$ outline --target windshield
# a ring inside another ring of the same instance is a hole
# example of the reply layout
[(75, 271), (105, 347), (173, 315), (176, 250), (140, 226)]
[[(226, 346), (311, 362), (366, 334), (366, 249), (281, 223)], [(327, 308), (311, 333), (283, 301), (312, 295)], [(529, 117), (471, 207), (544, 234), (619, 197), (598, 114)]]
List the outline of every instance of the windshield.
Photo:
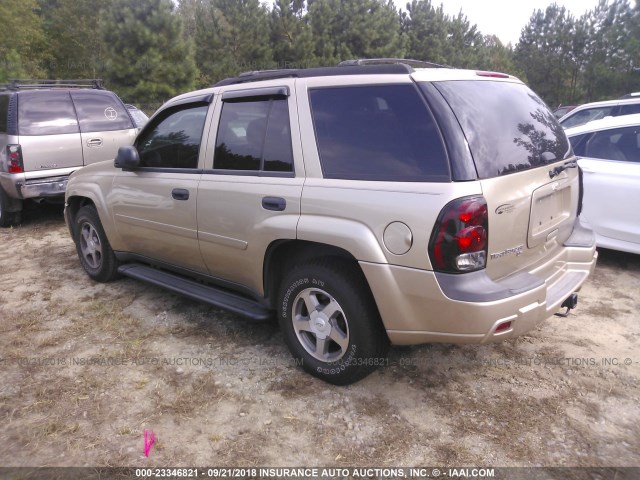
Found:
[(566, 158), (571, 154), (570, 146), (563, 129), (543, 101), (523, 84), (517, 83), (490, 81), (465, 81), (436, 82), (433, 84), (441, 93), (452, 109), (462, 127), (470, 147), (479, 177), (489, 178), (538, 167)]

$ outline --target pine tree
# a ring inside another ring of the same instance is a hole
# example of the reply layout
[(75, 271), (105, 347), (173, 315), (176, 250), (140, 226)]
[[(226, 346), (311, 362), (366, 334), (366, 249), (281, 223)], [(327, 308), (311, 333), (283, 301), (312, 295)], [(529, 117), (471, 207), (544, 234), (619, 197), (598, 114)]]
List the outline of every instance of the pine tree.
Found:
[(105, 57), (105, 45), (100, 35), (95, 35), (98, 29), (100, 17), (109, 4), (108, 0), (97, 2), (93, 0), (40, 0), (41, 12), (46, 40), (51, 59), (48, 65), (49, 77), (70, 79), (79, 78), (98, 78), (104, 70)]
[(46, 68), (48, 61), (41, 19), (38, 14), (38, 6), (35, 0), (1, 0), (0, 5), (0, 17), (2, 24), (0, 31), (0, 83), (13, 78), (33, 78), (46, 76)]
[(144, 104), (160, 104), (178, 93), (193, 89), (196, 76), (196, 69), (193, 57), (191, 44), (183, 38), (181, 19), (173, 12), (174, 6), (171, 0), (114, 0), (105, 11), (100, 26), (102, 37), (106, 45), (108, 62), (105, 75), (108, 87), (117, 91), (126, 101)]
[(315, 48), (315, 54), (322, 65), (333, 65), (342, 60), (360, 58), (404, 57), (404, 41), (400, 31), (400, 16), (392, 0), (309, 0), (309, 14)]
[(275, 0), (271, 14), (271, 33), (273, 57), (278, 68), (303, 68), (317, 65), (314, 53), (314, 44), (311, 30), (306, 13), (306, 0)]
[(198, 82), (201, 86), (209, 85), (223, 78), (236, 75), (244, 71), (274, 68), (270, 40), (269, 11), (257, 0), (204, 0), (198, 8), (195, 37), (196, 47), (196, 60), (201, 72)]
[(570, 97), (572, 73), (574, 69), (574, 60), (572, 56), (572, 37), (575, 30), (575, 20), (572, 15), (568, 14), (565, 7), (560, 7), (554, 3), (544, 11), (538, 9), (532, 15), (529, 22), (523, 29), (515, 53), (516, 65), (524, 71), (531, 87), (552, 107), (562, 103), (565, 99)]

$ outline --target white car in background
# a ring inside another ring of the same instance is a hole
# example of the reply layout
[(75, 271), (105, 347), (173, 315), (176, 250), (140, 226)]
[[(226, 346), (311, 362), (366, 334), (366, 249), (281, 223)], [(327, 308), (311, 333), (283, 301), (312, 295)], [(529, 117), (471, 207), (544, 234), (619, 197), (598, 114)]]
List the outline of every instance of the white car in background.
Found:
[(573, 109), (559, 119), (559, 123), (566, 129), (581, 125), (610, 116), (614, 117), (635, 114), (640, 114), (640, 97), (630, 93), (628, 98), (594, 102), (581, 105)]
[(609, 117), (566, 130), (567, 135), (579, 160), (578, 163), (583, 173), (583, 207), (581, 218), (596, 232), (596, 242), (598, 246), (640, 255), (640, 114), (616, 117)]

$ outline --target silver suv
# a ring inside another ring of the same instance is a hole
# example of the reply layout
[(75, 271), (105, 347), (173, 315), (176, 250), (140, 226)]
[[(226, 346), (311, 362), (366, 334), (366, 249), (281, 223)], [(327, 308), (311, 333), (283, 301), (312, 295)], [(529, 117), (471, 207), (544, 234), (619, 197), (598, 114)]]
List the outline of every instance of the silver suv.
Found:
[(121, 100), (112, 92), (102, 89), (99, 81), (71, 81), (16, 81), (0, 88), (0, 226), (5, 227), (20, 223), (23, 201), (27, 199), (41, 200), (58, 198), (62, 200), (69, 175), (81, 166), (113, 158), (119, 147), (133, 142), (136, 132), (132, 119)]
[(594, 267), (597, 256), (593, 233), (580, 224), (580, 179), (575, 159), (563, 130), (545, 104), (517, 78), (502, 74), (451, 69), (400, 60), (381, 64), (353, 61), (331, 68), (253, 72), (219, 82), (215, 87), (178, 96), (158, 110), (131, 146), (121, 148), (115, 161), (92, 165), (72, 174), (67, 190), (65, 216), (84, 270), (96, 281), (109, 281), (121, 274), (155, 284), (258, 321), (277, 316), (288, 347), (309, 373), (337, 385), (357, 381), (385, 362), (388, 344), (418, 344), (427, 342), (484, 343), (522, 335), (562, 308), (574, 308), (578, 291)]

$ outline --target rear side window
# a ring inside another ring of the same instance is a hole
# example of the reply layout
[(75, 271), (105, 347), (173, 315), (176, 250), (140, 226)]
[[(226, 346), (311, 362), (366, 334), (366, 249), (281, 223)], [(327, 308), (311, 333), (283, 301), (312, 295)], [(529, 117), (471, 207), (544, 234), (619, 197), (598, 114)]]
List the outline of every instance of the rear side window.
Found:
[(310, 97), (314, 126), (324, 178), (391, 181), (449, 181), (450, 177), (447, 158), (439, 130), (421, 95), (413, 85), (379, 85), (313, 89), (310, 93)]
[(213, 168), (227, 170), (280, 172), (293, 172), (293, 158), (287, 98), (252, 98), (239, 101), (224, 101), (217, 137)]
[(156, 117), (153, 124), (149, 124), (136, 140), (136, 147), (140, 155), (141, 167), (181, 169), (197, 169), (199, 152), (208, 105), (198, 104), (185, 105), (166, 110)]
[(9, 97), (8, 95), (0, 95), (0, 133), (7, 133), (8, 121), (8, 117)]
[(586, 157), (592, 158), (640, 163), (640, 127), (625, 127), (596, 132), (580, 142), (576, 142), (576, 154)]
[(622, 105), (620, 109), (619, 115), (626, 115), (640, 113), (640, 103), (636, 103), (638, 104)]
[(112, 94), (107, 92), (93, 91), (80, 91), (71, 93), (74, 102), (82, 132), (93, 132), (123, 130), (134, 128), (131, 120), (126, 110), (120, 101)]
[(561, 125), (565, 128), (569, 128), (585, 124), (591, 121), (603, 118), (607, 116), (611, 116), (615, 106), (608, 106), (606, 107), (597, 107), (589, 108), (578, 111), (563, 121)]
[(570, 155), (571, 149), (563, 128), (541, 99), (523, 84), (506, 82), (488, 81), (448, 81), (434, 83), (451, 107), (463, 129), (471, 150), (479, 177), (489, 178), (538, 167), (563, 159)]
[(35, 91), (31, 92), (21, 92), (18, 97), (18, 131), (20, 135), (41, 135), (70, 134), (79, 132), (78, 124), (74, 108), (69, 93), (64, 91)]

